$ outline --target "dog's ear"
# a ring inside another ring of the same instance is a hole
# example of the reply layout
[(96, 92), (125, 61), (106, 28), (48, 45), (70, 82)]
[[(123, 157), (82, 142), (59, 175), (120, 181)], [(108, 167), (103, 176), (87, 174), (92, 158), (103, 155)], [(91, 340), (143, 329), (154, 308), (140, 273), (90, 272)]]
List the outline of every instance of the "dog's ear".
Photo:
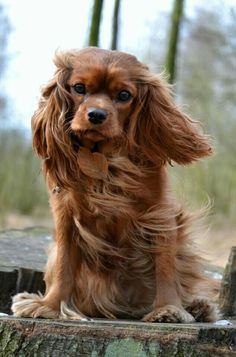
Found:
[(55, 104), (56, 100), (55, 95), (57, 85), (55, 77), (42, 91), (42, 94), (40, 99), (39, 106), (32, 118), (31, 124), (32, 128), (32, 142), (33, 148), (38, 155), (44, 159), (50, 156), (50, 135), (51, 137), (50, 128), (50, 123), (55, 115)]
[(139, 99), (140, 105), (140, 110), (137, 116), (136, 129), (136, 141), (143, 149), (145, 153), (152, 161), (158, 162), (171, 162), (172, 160), (179, 164), (188, 164), (203, 157), (208, 156), (213, 152), (209, 142), (209, 137), (202, 132), (198, 123), (192, 120), (177, 107), (174, 103), (169, 85), (160, 78), (147, 71), (142, 78), (143, 83), (140, 84), (140, 89), (141, 95)]
[(43, 89), (38, 109), (32, 117), (32, 142), (33, 148), (39, 156), (45, 159), (44, 164), (45, 171), (51, 175), (53, 182), (59, 185), (63, 186), (71, 174), (70, 164), (73, 153), (73, 150), (69, 134), (69, 117), (73, 110), (73, 102), (67, 82), (71, 72), (68, 55), (61, 53), (62, 54), (57, 54), (55, 62), (57, 69), (53, 79)]
[(70, 93), (67, 87), (67, 81), (69, 74), (69, 68), (62, 59), (65, 56), (62, 54), (56, 56), (55, 62), (57, 69), (53, 79), (43, 88), (37, 111), (34, 114), (32, 118), (32, 139), (33, 147), (37, 154), (43, 158), (51, 157), (55, 148), (55, 140), (58, 135), (58, 129), (62, 130), (65, 123), (66, 122), (65, 117), (71, 106), (71, 102)]

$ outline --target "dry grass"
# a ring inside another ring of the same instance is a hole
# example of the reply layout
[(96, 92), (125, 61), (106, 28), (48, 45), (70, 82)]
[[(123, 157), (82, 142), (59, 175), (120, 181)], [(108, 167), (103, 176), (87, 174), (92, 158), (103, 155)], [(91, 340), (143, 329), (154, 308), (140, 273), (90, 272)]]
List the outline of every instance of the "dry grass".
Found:
[(204, 258), (208, 259), (210, 263), (220, 267), (224, 267), (228, 260), (229, 254), (232, 246), (236, 246), (236, 226), (224, 225), (219, 226), (214, 226), (210, 229), (208, 233), (205, 238), (200, 238), (198, 242), (203, 253)]
[(52, 231), (53, 226), (53, 222), (50, 213), (48, 213), (48, 216), (39, 217), (37, 216), (32, 216), (14, 213), (10, 213), (5, 216), (1, 226), (0, 227), (1, 230), (16, 229), (22, 229), (37, 226), (42, 226), (47, 228)]

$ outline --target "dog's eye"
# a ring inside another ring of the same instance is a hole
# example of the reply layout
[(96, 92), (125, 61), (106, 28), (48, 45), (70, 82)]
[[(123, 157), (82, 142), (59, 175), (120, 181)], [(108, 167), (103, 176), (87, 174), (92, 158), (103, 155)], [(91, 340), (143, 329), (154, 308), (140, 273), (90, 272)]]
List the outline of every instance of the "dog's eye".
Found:
[(74, 85), (74, 89), (76, 93), (83, 95), (86, 94), (86, 90), (85, 85), (81, 83), (78, 83)]
[(124, 102), (129, 100), (131, 97), (131, 93), (129, 91), (123, 90), (119, 92), (117, 96), (117, 100), (120, 101)]

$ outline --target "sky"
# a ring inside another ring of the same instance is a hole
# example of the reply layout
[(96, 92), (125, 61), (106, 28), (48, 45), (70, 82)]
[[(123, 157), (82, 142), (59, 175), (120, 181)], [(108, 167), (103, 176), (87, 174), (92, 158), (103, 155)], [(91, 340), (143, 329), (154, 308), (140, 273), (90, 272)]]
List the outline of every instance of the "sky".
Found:
[[(8, 40), (8, 64), (5, 77), (3, 82), (4, 88), (9, 98), (9, 115), (12, 123), (19, 125), (28, 130), (30, 126), (31, 116), (36, 108), (40, 93), (40, 87), (52, 77), (55, 68), (52, 60), (56, 49), (68, 49), (85, 47), (88, 37), (90, 16), (93, 0), (2, 0), (10, 20), (11, 30)], [(145, 49), (147, 39), (151, 37), (150, 30), (157, 19), (170, 13), (173, 1), (169, 0), (121, 0), (121, 25), (119, 49), (139, 56)], [(104, 48), (109, 48), (111, 37), (111, 25), (114, 0), (105, 0), (103, 13), (100, 44)], [(185, 15), (190, 17), (197, 7), (207, 3), (203, 0), (185, 0)], [(224, 0), (231, 5), (236, 5), (236, 0)], [(168, 29), (156, 29), (159, 31)]]

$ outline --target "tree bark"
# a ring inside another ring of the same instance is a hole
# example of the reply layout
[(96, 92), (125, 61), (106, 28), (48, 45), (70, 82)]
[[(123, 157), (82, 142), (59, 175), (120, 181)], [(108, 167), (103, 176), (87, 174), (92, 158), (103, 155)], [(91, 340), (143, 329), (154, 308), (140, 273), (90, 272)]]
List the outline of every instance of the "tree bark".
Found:
[(232, 247), (228, 262), (226, 266), (224, 275), (222, 283), (222, 287), (220, 295), (220, 307), (223, 314), (228, 317), (229, 316), (236, 316), (236, 246)]
[(169, 76), (169, 83), (173, 83), (176, 77), (176, 62), (178, 49), (179, 37), (182, 19), (183, 18), (183, 14), (184, 0), (175, 0), (172, 12), (169, 38), (168, 49), (165, 61), (165, 68)]
[(89, 38), (89, 46), (99, 46), (99, 34), (100, 30), (101, 18), (102, 12), (103, 0), (94, 0), (92, 15)]
[(235, 340), (236, 326), (234, 322), (231, 326), (221, 327), (212, 324), (181, 324), (143, 323), (132, 321), (110, 321), (106, 319), (102, 319), (89, 321), (58, 321), (39, 319), (23, 319), (8, 317), (0, 317), (0, 356), (8, 357), (12, 357), (16, 356), (21, 357), (29, 356), (72, 357), (83, 356), (102, 357), (118, 357), (122, 356), (129, 357), (133, 356), (138, 357), (154, 357), (158, 356), (187, 357), (191, 356), (198, 357), (208, 357), (219, 356), (217, 357), (235, 356), (236, 346), (236, 338)]

